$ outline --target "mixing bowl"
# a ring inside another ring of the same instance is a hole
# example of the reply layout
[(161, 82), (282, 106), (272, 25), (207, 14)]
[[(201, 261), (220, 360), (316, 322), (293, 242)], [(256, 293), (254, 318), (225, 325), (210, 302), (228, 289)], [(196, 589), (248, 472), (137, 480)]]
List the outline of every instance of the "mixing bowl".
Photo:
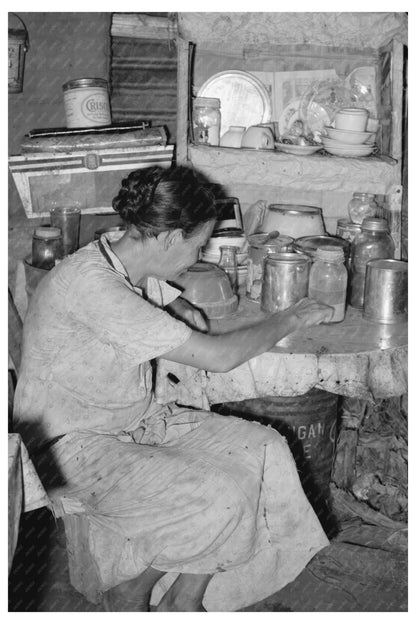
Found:
[(224, 271), (215, 265), (203, 262), (198, 262), (179, 276), (174, 282), (183, 289), (182, 297), (203, 311), (209, 319), (217, 319), (226, 317), (237, 309), (238, 305), (238, 299), (232, 289), (231, 284), (227, 275)]

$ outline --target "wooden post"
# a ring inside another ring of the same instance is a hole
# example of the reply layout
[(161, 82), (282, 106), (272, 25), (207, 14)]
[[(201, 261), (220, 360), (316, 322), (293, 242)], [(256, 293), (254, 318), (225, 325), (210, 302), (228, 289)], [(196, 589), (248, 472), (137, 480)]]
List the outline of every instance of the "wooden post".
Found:
[(177, 43), (178, 62), (177, 77), (177, 122), (176, 145), (176, 160), (177, 164), (186, 164), (187, 158), (188, 122), (188, 109), (189, 87), (189, 42), (178, 36)]

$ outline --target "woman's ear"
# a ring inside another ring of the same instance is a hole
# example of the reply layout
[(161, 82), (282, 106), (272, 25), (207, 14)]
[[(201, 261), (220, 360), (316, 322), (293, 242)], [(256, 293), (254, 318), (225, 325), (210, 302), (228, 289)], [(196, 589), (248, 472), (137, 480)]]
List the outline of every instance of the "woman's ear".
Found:
[(171, 246), (182, 242), (184, 237), (182, 229), (179, 228), (174, 230), (160, 233), (157, 237), (158, 241), (162, 244), (165, 250), (169, 249)]

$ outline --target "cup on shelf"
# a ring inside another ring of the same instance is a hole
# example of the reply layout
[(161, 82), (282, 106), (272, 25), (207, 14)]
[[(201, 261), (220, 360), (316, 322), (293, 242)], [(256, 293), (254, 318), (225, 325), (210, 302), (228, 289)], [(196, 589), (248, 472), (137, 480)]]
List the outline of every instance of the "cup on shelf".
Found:
[(349, 131), (362, 132), (366, 130), (369, 113), (367, 109), (361, 108), (344, 108), (336, 112), (334, 121), (336, 129)]
[(254, 126), (250, 126), (245, 132), (242, 138), (241, 147), (245, 148), (258, 149), (274, 149), (274, 136), (272, 130), (268, 127), (257, 125)]
[(60, 228), (62, 232), (63, 246), (63, 252), (64, 256), (74, 253), (78, 248), (80, 224), (81, 210), (78, 206), (72, 205), (64, 205), (60, 206), (56, 206), (50, 209), (50, 218), (51, 226)]

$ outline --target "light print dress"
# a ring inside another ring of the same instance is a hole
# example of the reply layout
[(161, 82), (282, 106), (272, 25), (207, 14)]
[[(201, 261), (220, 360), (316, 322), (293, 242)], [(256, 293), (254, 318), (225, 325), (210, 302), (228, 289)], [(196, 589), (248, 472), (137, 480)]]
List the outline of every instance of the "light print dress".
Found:
[[(187, 342), (192, 330), (163, 309), (179, 292), (165, 283), (150, 279), (146, 295), (130, 283), (126, 271), (105, 235), (60, 263), (42, 280), (32, 298), (24, 323), (22, 364), (15, 397), (15, 428), (22, 436), (46, 488), (63, 513), (84, 513), (90, 521), (89, 546), (96, 565), (99, 592), (139, 576), (148, 566), (167, 572), (154, 588), (151, 602), (155, 605), (180, 572), (213, 575), (203, 598), (206, 611), (236, 611), (269, 596), (294, 579), (317, 552), (330, 543), (301, 487), (296, 466), (286, 441), (275, 429), (235, 417), (155, 402), (152, 391), (152, 360)], [(47, 442), (59, 438), (51, 447)]]

